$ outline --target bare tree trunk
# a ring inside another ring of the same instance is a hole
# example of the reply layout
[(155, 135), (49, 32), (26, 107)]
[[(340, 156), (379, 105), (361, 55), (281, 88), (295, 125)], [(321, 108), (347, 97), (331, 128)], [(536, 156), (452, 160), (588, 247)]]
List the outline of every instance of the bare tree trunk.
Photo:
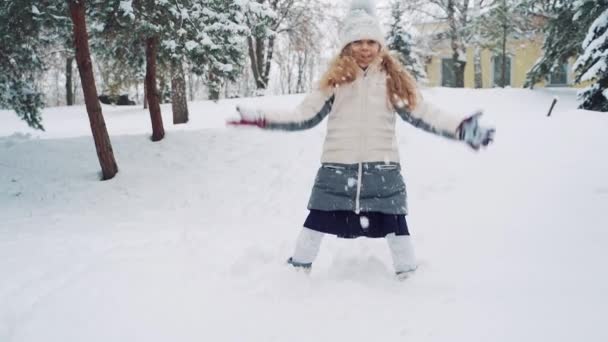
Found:
[(506, 23), (503, 23), (503, 27), (502, 48), (502, 57), (501, 74), (502, 72), (501, 86), (503, 89), (506, 85), (506, 69), (507, 61), (506, 48), (508, 29)]
[(447, 7), (448, 21), (450, 28), (450, 32), (451, 46), (453, 53), (452, 58), (454, 71), (455, 81), (455, 87), (464, 87), (464, 73), (466, 61), (462, 59), (467, 57), (460, 54), (464, 52), (464, 48), (461, 43), (458, 30), (456, 14), (456, 7), (455, 0), (448, 0)]
[(254, 78), (254, 80), (256, 84), (256, 89), (260, 86), (262, 86), (259, 81), (261, 78), (257, 60), (258, 60), (256, 51), (256, 47), (253, 39), (251, 36), (247, 38), (249, 57), (251, 68)]
[[(483, 88), (483, 77), (481, 61), (481, 49), (479, 41), (475, 41), (474, 56), (474, 83), (475, 88)], [(477, 18), (479, 17), (481, 10), (481, 4), (483, 0), (476, 0), (474, 4), (474, 17)]]
[(483, 78), (481, 62), (481, 48), (478, 46), (476, 46), (474, 52), (474, 75), (475, 73), (474, 81), (475, 85), (474, 83), (475, 88), (483, 88)]
[(145, 79), (144, 82), (144, 92), (143, 107), (144, 109), (148, 109), (148, 105), (147, 94), (148, 94), (147, 87), (147, 83)]
[(209, 72), (208, 79), (209, 79), (208, 86), (208, 91), (209, 99), (215, 101), (219, 100), (219, 98), (221, 87), (221, 82), (217, 75), (213, 74), (213, 72)]
[(102, 179), (105, 180), (113, 178), (119, 170), (114, 157), (110, 139), (106, 127), (98, 97), (90, 55), (85, 16), (85, 1), (69, 0), (69, 5), (73, 26), (74, 40), (76, 51), (76, 58), (82, 85), (85, 101), (87, 111), (98, 157), (102, 170)]
[(284, 94), (291, 94), (292, 92), (292, 72), (290, 62), (289, 64), (289, 60), (284, 68), (284, 72), (286, 75), (286, 82), (281, 82), (282, 92)]
[(139, 85), (137, 82), (134, 84), (135, 90), (135, 101), (136, 103), (139, 102), (140, 97), (139, 96)]
[(244, 75), (243, 80), (241, 83), (240, 92), (242, 96), (248, 97), (251, 95), (250, 82), (250, 74), (248, 71), (244, 71)]
[(275, 36), (271, 36), (269, 39), (267, 52), (265, 61), (265, 65), (264, 72), (262, 76), (263, 81), (267, 88), (269, 82), (269, 78), (274, 50), (275, 38)]
[(265, 90), (267, 87), (267, 79), (265, 79), (265, 64), (264, 55), (265, 45), (263, 39), (259, 38), (254, 39), (250, 37), (248, 40), (249, 51), (252, 69), (257, 90)]
[(57, 70), (54, 71), (55, 87), (55, 99), (56, 103), (55, 106), (59, 106), (61, 105), (61, 101), (59, 81), (59, 73), (61, 73)]
[(74, 58), (71, 56), (66, 58), (66, 85), (65, 83), (66, 91), (66, 104), (71, 107), (74, 103), (73, 80), (72, 81), (73, 75), (73, 69), (72, 67)]
[(251, 67), (258, 92), (267, 89), (268, 85), (274, 51), (275, 37), (273, 35), (268, 39), (267, 48), (264, 39), (248, 37), (248, 47)]
[(146, 39), (146, 73), (147, 95), (152, 126), (152, 141), (159, 141), (163, 139), (165, 134), (163, 124), (160, 107), (158, 90), (156, 84), (156, 56), (157, 42), (158, 38), (154, 36)]
[(296, 93), (303, 93), (304, 91), (304, 69), (306, 65), (308, 58), (308, 54), (305, 52), (301, 52), (305, 55), (303, 57), (300, 53), (298, 56), (297, 69), (297, 74)]
[(172, 63), (171, 68), (172, 66), (172, 100), (173, 122), (175, 124), (180, 124), (187, 123), (189, 114), (188, 110), (186, 90), (186, 84), (184, 76), (183, 69), (181, 63)]
[(190, 101), (194, 101), (194, 78), (192, 72), (190, 72), (188, 76), (188, 85)]

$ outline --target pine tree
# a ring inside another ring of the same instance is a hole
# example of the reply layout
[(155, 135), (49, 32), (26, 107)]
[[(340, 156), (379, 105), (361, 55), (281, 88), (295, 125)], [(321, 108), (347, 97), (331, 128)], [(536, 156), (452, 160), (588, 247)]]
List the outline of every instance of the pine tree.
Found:
[(422, 80), (426, 79), (426, 73), (418, 55), (413, 51), (412, 42), (412, 35), (406, 31), (403, 19), (405, 11), (405, 4), (401, 1), (393, 1), (391, 4), (391, 19), (389, 31), (387, 35), (387, 45), (390, 50), (396, 52), (400, 60), (411, 74), (418, 80)]
[(162, 140), (165, 135), (160, 106), (160, 97), (157, 78), (158, 70), (158, 64), (169, 61), (166, 47), (172, 48), (172, 44), (164, 40), (167, 36), (172, 37), (177, 37), (174, 28), (175, 16), (182, 16), (181, 8), (188, 8), (192, 2), (188, 0), (160, 1), (150, 0), (109, 0), (103, 1), (97, 0), (91, 14), (97, 21), (95, 34), (101, 39), (95, 44), (95, 50), (107, 59), (119, 65), (114, 70), (119, 73), (135, 75), (140, 74), (145, 64), (145, 92), (152, 125), (152, 141)]
[(117, 96), (125, 88), (134, 83), (142, 82), (145, 76), (145, 41), (143, 35), (133, 28), (135, 17), (132, 2), (117, 0), (93, 0), (88, 8), (88, 17), (91, 21), (90, 30), (90, 42), (99, 66), (103, 86), (102, 91), (103, 95)]
[(580, 108), (583, 109), (608, 112), (608, 54), (606, 53), (608, 50), (608, 0), (579, 0), (576, 5), (576, 9), (575, 20), (582, 18), (592, 18), (594, 19), (587, 32), (587, 34), (582, 44), (583, 52), (574, 65), (575, 72), (577, 73), (576, 82), (592, 82), (591, 86), (579, 92)]
[(0, 68), (0, 105), (14, 109), (32, 128), (43, 129), (40, 116), (40, 111), (44, 104), (42, 94), (35, 88), (34, 84), (46, 68), (42, 58), (44, 50), (59, 40), (65, 45), (75, 44), (79, 69), (93, 136), (99, 161), (102, 168), (102, 179), (110, 179), (117, 173), (117, 167), (99, 103), (96, 96), (95, 84), (90, 57), (85, 17), (85, 0), (51, 1), (44, 2), (23, 0), (19, 1), (0, 3)]
[(249, 31), (244, 22), (245, 2), (217, 0), (198, 0), (190, 9), (188, 22), (189, 28), (183, 32), (182, 37), (187, 38), (182, 44), (185, 56), (191, 61), (194, 73), (203, 76), (209, 90), (209, 98), (215, 100), (219, 98), (221, 88), (226, 81), (234, 81), (241, 73), (244, 57), (245, 38)]
[[(131, 3), (117, 0), (101, 2), (98, 10), (101, 30), (98, 36), (103, 37), (96, 46), (103, 56), (120, 66), (114, 70), (127, 69), (133, 70), (132, 74), (140, 74), (145, 63), (142, 59), (143, 54), (141, 42), (152, 36), (157, 40), (153, 47), (156, 49), (157, 75), (171, 74), (171, 82), (165, 82), (160, 78), (160, 86), (171, 84), (171, 100), (174, 111), (174, 123), (183, 123), (188, 121), (188, 115), (184, 69), (184, 65), (190, 65), (193, 72), (203, 76), (210, 93), (210, 98), (217, 99), (225, 80), (234, 81), (240, 73), (244, 54), (244, 37), (249, 31), (243, 23), (244, 19), (243, 12), (247, 1), (193, 0), (181, 0), (153, 2), (146, 0), (135, 0)], [(145, 87), (151, 98), (155, 96), (150, 90), (150, 83)], [(152, 110), (155, 106), (149, 103)]]
[(35, 82), (41, 75), (45, 71), (46, 67), (41, 57), (44, 50), (54, 42), (57, 26), (62, 25), (69, 21), (65, 2), (52, 2), (43, 7), (38, 8), (39, 1), (29, 0), (20, 1), (0, 1), (0, 107), (12, 109), (32, 128), (43, 130), (42, 120), (40, 111), (44, 104), (43, 94), (35, 87)]
[(542, 55), (527, 74), (524, 87), (529, 88), (533, 88), (535, 84), (548, 77), (554, 70), (565, 63), (571, 58), (577, 56), (582, 52), (581, 43), (583, 41), (586, 29), (590, 23), (588, 18), (581, 17), (574, 19), (575, 12), (574, 8), (574, 4), (572, 0), (558, 0), (550, 3), (546, 8), (539, 9), (541, 15), (549, 18), (544, 29), (544, 41), (542, 51)]

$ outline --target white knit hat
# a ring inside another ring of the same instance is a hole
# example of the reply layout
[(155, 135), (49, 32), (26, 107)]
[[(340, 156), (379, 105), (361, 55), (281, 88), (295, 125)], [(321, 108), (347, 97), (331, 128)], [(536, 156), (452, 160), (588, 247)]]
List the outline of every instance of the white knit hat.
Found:
[(348, 14), (344, 20), (339, 34), (340, 42), (340, 52), (349, 44), (354, 41), (368, 39), (376, 41), (382, 46), (385, 46), (385, 41), (384, 34), (381, 28), (379, 20), (376, 14), (376, 6), (374, 0), (352, 0)]

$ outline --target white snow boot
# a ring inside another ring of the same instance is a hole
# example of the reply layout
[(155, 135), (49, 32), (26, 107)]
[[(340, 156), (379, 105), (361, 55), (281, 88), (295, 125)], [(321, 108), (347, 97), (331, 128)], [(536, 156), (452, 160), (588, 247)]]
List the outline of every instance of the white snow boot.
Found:
[(312, 264), (316, 258), (319, 251), (322, 240), (325, 234), (308, 228), (303, 228), (297, 240), (293, 256), (288, 259), (287, 263), (297, 269), (302, 270), (307, 273), (310, 273)]
[(392, 258), (396, 276), (398, 280), (403, 280), (409, 277), (417, 268), (414, 250), (411, 236), (407, 235), (402, 235), (398, 236), (393, 233), (386, 236), (386, 239), (388, 243)]

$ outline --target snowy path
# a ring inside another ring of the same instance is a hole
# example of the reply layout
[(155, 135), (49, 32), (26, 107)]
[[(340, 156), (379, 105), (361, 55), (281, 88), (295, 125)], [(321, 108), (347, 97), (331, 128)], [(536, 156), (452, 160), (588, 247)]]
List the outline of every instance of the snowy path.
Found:
[[(142, 112), (107, 108), (107, 119), (121, 172), (116, 179), (104, 183), (96, 181), (97, 166), (91, 138), (86, 136), (86, 117), (74, 121), (77, 109), (52, 109), (45, 115), (48, 131), (38, 139), (13, 132), (28, 132), (7, 112), (0, 112), (0, 245), (0, 341), (366, 341), (607, 341), (608, 333), (603, 324), (608, 314), (608, 248), (608, 158), (608, 118), (605, 114), (567, 110), (573, 95), (565, 92), (551, 120), (544, 117), (552, 95), (544, 92), (448, 90), (428, 90), (426, 96), (463, 112), (485, 107), (488, 121), (498, 126), (497, 142), (488, 152), (476, 154), (468, 149), (401, 125), (398, 132), (412, 215), (408, 219), (422, 266), (415, 276), (402, 283), (393, 280), (389, 255), (384, 240), (326, 240), (310, 277), (292, 271), (284, 265), (306, 213), (306, 203), (318, 163), (324, 128), (293, 134), (227, 129), (222, 124), (234, 102), (193, 104), (193, 120), (186, 131), (171, 129), (165, 141), (153, 145), (145, 135), (149, 122)], [(272, 98), (272, 104), (290, 104), (300, 97)]]

